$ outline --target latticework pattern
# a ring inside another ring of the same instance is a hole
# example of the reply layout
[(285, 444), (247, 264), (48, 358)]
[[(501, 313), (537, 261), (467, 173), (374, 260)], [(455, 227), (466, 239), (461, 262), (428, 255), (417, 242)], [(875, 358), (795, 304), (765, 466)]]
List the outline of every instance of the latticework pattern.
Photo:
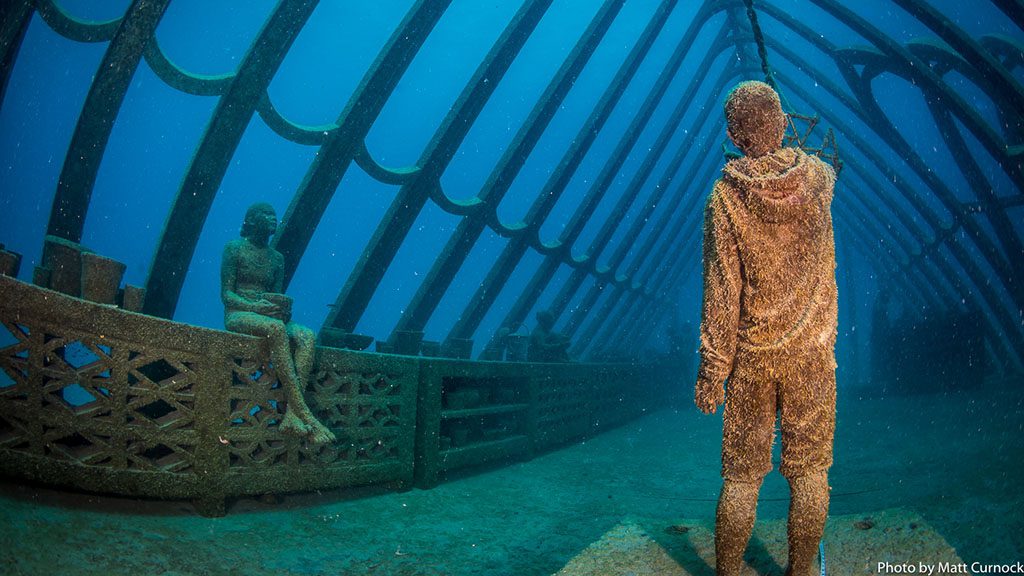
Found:
[[(305, 491), (369, 484), (411, 484), (418, 468), (431, 471), (431, 483), (441, 471), (471, 466), (494, 459), (493, 447), (512, 441), (516, 448), (502, 454), (522, 456), (566, 440), (600, 432), (612, 424), (633, 417), (668, 393), (673, 366), (658, 375), (626, 366), (521, 364), (427, 359), (320, 348), (306, 395), (319, 420), (337, 433), (337, 441), (320, 445), (281, 432), (285, 396), (260, 339), (195, 327), (104, 306), (0, 277), (0, 418), (0, 472), (12, 476), (109, 493), (198, 500), (204, 513), (222, 513), (228, 496)], [(438, 450), (444, 382), (492, 391), (488, 403), (462, 412), (468, 416), (494, 417), (450, 465), (441, 465), (445, 455)], [(549, 396), (584, 395), (606, 393), (621, 399), (604, 404), (585, 403), (598, 422), (579, 423), (580, 415), (552, 410)], [(640, 381), (641, 371), (658, 383), (637, 394), (626, 389)]]

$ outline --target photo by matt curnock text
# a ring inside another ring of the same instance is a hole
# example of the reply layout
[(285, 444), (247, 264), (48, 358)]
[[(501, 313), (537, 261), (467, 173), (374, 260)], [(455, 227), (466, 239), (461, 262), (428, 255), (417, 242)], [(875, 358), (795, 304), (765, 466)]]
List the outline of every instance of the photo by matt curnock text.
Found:
[(877, 574), (917, 574), (927, 576), (945, 574), (1024, 574), (1024, 565), (1019, 561), (1011, 563), (994, 563), (990, 564), (978, 562), (974, 562), (970, 564), (946, 562), (930, 563), (921, 562), (913, 563), (895, 563), (887, 562), (877, 562)]

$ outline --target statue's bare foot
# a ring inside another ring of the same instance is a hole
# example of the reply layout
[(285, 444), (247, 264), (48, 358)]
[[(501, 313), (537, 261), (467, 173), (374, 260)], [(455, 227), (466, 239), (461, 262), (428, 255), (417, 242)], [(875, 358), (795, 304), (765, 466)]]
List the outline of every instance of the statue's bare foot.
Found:
[(293, 435), (300, 436), (305, 436), (311, 432), (310, 427), (298, 417), (290, 410), (287, 410), (279, 426), (282, 432)]
[(309, 433), (312, 441), (317, 444), (322, 444), (332, 442), (336, 440), (335, 434), (317, 420), (314, 419), (309, 425)]

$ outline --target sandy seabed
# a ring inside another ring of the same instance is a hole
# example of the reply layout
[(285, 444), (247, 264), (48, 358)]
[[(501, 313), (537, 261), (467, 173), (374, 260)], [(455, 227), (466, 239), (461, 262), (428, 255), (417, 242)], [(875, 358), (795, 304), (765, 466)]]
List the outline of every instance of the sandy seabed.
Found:
[[(333, 494), (289, 496), (277, 505), (250, 500), (237, 501), (225, 518), (199, 518), (186, 503), (144, 502), (5, 485), (0, 497), (0, 574), (54, 574), (517, 575), (551, 574), (629, 518), (642, 518), (645, 528), (660, 540), (673, 537), (672, 526), (711, 530), (719, 487), (721, 415), (703, 416), (687, 403), (681, 410), (662, 410), (586, 441), (522, 462), (453, 480), (430, 490), (363, 494), (356, 498)], [(877, 531), (896, 508), (919, 518), (947, 542), (965, 562), (1008, 563), (1024, 560), (1024, 381), (992, 383), (967, 392), (865, 399), (853, 391), (840, 395), (833, 473), (832, 518), (825, 541), (836, 550), (854, 519), (875, 521)], [(789, 494), (785, 480), (775, 471), (764, 481), (758, 513), (767, 527), (785, 517)], [(885, 550), (888, 561), (900, 561), (901, 550)], [(698, 564), (698, 573), (713, 574), (711, 567)]]

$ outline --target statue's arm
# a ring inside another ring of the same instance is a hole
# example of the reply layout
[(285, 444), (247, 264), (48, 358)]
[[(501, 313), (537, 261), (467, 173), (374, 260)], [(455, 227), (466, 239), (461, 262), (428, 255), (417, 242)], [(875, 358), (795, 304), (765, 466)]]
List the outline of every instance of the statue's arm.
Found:
[(738, 247), (731, 224), (727, 219), (717, 186), (710, 197), (705, 210), (703, 256), (703, 294), (700, 353), (700, 363), (695, 393), (696, 404), (705, 413), (712, 413), (718, 405), (724, 402), (724, 382), (732, 371), (738, 333), (741, 284)]

